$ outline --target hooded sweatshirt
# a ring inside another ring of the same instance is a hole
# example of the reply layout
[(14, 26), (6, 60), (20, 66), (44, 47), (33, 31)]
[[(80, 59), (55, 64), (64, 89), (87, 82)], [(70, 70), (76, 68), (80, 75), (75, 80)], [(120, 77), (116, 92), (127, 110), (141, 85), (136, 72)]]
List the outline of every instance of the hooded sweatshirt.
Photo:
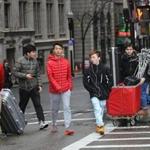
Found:
[(49, 92), (54, 93), (62, 93), (72, 89), (72, 83), (71, 70), (70, 65), (68, 60), (62, 57), (58, 57), (54, 55), (51, 55), (51, 53), (48, 57), (47, 65), (46, 66), (48, 79), (49, 81)]

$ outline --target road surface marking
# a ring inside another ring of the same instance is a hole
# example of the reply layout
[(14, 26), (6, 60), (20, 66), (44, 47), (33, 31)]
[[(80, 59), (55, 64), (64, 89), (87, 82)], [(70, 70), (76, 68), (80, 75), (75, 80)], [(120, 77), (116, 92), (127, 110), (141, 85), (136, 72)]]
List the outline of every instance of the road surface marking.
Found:
[[(95, 149), (95, 148), (104, 149), (104, 148), (119, 148), (120, 147), (124, 148), (124, 147), (150, 147), (150, 144), (134, 144), (134, 145), (96, 145), (94, 146), (93, 144), (92, 146), (86, 146), (92, 142), (94, 142), (94, 141), (100, 141), (101, 142), (101, 141), (117, 141), (117, 140), (120, 140), (120, 141), (126, 141), (126, 140), (150, 140), (150, 137), (137, 137), (137, 138), (116, 138), (116, 139), (100, 139), (102, 136), (99, 135), (99, 134), (96, 133), (92, 133), (87, 136), (79, 140), (79, 141), (73, 143), (72, 144), (62, 149), (62, 150), (71, 150), (72, 149), (72, 150), (78, 150), (82, 148), (84, 149)], [(109, 135), (110, 134), (111, 135), (111, 134), (115, 134), (115, 133), (120, 134), (121, 133), (121, 134), (126, 134), (126, 132), (110, 132), (115, 129), (117, 128), (118, 129), (118, 127), (115, 127), (110, 123), (109, 124), (106, 124), (105, 128), (106, 127), (106, 132), (105, 135)], [(137, 129), (137, 128), (145, 128), (146, 129), (146, 128), (149, 128), (149, 126), (141, 126), (139, 127), (139, 126), (132, 126), (132, 127), (119, 127), (119, 129), (125, 129), (125, 128), (128, 129), (129, 128)], [(127, 134), (130, 134), (131, 133), (131, 134), (139, 134), (139, 133), (149, 133), (145, 131), (145, 132), (143, 131), (143, 132), (138, 132), (137, 130), (136, 132), (127, 132)], [(138, 133), (136, 133), (137, 131)]]
[(74, 143), (62, 149), (63, 150), (79, 150), (80, 148), (84, 148), (85, 146), (93, 141), (93, 139), (97, 139), (100, 138), (100, 135), (96, 133), (93, 133), (89, 134), (89, 135)]
[(119, 129), (137, 129), (146, 128), (150, 128), (150, 126), (131, 126), (127, 127), (117, 127), (117, 131)]
[[(92, 149), (99, 148), (97, 149), (111, 148), (126, 148), (129, 147), (127, 148), (131, 147), (129, 148), (137, 147), (141, 147), (139, 148), (146, 147), (150, 147), (150, 144), (138, 144), (132, 145), (126, 144), (128, 145), (103, 145), (89, 146), (85, 146), (84, 149)], [(74, 150), (78, 150), (80, 149), (76, 149)], [(68, 148), (67, 150), (69, 150)]]
[(126, 131), (128, 132), (124, 131), (126, 132), (114, 132), (106, 133), (110, 135), (114, 135), (127, 134), (141, 134), (146, 133), (144, 134), (148, 133), (149, 135), (150, 131), (134, 131), (130, 132)]
[[(92, 112), (94, 110), (92, 109), (85, 109), (84, 111), (82, 110), (71, 110), (71, 112), (78, 112), (76, 113), (80, 112), (84, 113), (85, 112)], [(37, 113), (35, 112), (26, 112), (25, 115), (35, 115)], [(44, 111), (44, 114), (51, 113), (51, 111)], [(65, 111), (61, 110), (57, 113), (63, 113)]]
[[(72, 123), (74, 121), (86, 121), (95, 120), (95, 118), (75, 118), (77, 119), (72, 119)], [(40, 124), (38, 123), (40, 122), (35, 121), (37, 122), (29, 122), (28, 125)], [(58, 120), (57, 122), (59, 123), (60, 122), (64, 122), (64, 120)], [(50, 123), (53, 122), (49, 120), (47, 121), (44, 122)]]
[[(101, 136), (102, 138), (102, 136), (94, 132), (92, 133), (76, 142), (62, 149), (63, 150), (80, 150), (78, 149), (83, 148), (88, 144), (92, 142), (94, 141), (92, 140), (99, 139)], [(113, 124), (107, 124), (105, 125), (106, 129), (106, 135), (109, 131), (110, 132), (114, 129), (116, 128), (111, 125)]]
[(121, 138), (108, 139), (110, 138), (105, 139), (101, 139), (95, 140), (93, 141), (100, 141), (98, 142), (107, 141), (119, 141), (117, 140), (121, 141), (132, 140), (134, 141), (135, 140), (150, 140), (150, 137), (142, 137), (128, 138), (123, 138), (119, 137)]

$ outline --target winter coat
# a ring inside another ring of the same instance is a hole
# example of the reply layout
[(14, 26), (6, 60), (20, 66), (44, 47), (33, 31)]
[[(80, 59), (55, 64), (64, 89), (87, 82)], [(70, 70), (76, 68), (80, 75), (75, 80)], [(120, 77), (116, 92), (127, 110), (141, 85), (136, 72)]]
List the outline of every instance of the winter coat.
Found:
[(112, 77), (108, 68), (102, 64), (100, 63), (98, 66), (91, 64), (89, 68), (87, 68), (84, 72), (83, 79), (83, 83), (85, 88), (89, 93), (91, 98), (93, 97), (97, 97), (100, 100), (106, 100), (108, 97), (112, 84)]
[(62, 57), (60, 58), (54, 55), (49, 54), (51, 55), (48, 56), (47, 67), (46, 65), (47, 70), (47, 74), (49, 82), (49, 92), (54, 93), (62, 93), (68, 90), (71, 90), (72, 88), (72, 83), (71, 70), (70, 65), (68, 60)]
[(125, 53), (123, 54), (121, 58), (120, 69), (121, 80), (123, 81), (125, 77), (134, 75), (135, 72), (137, 68), (138, 64), (138, 58), (136, 52), (132, 52), (134, 53), (130, 56)]
[[(19, 88), (26, 90), (31, 90), (39, 86), (42, 86), (42, 82), (40, 76), (40, 72), (39, 65), (37, 61), (38, 60), (33, 59), (29, 59), (25, 56), (24, 56), (20, 58), (19, 58), (15, 65), (14, 70), (13, 68), (13, 72), (14, 76), (18, 78), (19, 80)], [(33, 78), (34, 79), (27, 79), (26, 75), (28, 74), (32, 74)]]

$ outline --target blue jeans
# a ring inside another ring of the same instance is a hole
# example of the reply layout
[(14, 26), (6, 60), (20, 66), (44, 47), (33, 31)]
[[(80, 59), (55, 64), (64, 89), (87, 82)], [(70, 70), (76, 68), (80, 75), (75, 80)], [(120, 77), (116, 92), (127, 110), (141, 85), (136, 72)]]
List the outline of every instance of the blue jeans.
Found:
[(104, 124), (103, 119), (104, 111), (106, 104), (106, 100), (100, 100), (96, 97), (92, 97), (91, 100), (93, 105), (94, 113), (96, 120), (96, 125), (99, 126), (103, 126)]
[(142, 88), (141, 100), (141, 104), (142, 108), (144, 108), (148, 106), (149, 97), (148, 90), (148, 85), (150, 85), (146, 82), (142, 85), (141, 89)]

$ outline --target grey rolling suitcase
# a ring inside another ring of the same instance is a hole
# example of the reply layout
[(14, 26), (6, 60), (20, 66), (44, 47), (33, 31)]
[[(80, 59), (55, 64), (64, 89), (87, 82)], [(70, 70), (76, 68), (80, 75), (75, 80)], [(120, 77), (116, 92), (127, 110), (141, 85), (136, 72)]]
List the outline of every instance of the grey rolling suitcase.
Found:
[(25, 120), (24, 115), (21, 110), (17, 103), (15, 98), (12, 92), (10, 91), (12, 90), (6, 89), (2, 89), (0, 92), (1, 108), (1, 113), (0, 117), (1, 115), (0, 123), (2, 132), (6, 134), (18, 134), (18, 135), (23, 133), (24, 132), (25, 124)]

